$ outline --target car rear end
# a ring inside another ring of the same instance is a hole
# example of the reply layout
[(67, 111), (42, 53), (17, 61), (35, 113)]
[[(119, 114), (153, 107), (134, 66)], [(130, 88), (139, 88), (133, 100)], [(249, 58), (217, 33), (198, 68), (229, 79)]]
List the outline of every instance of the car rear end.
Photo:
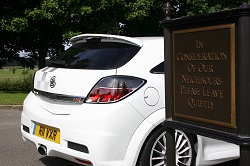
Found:
[[(21, 130), (24, 140), (28, 140), (34, 143), (41, 154), (61, 157), (71, 161), (86, 165), (102, 166), (111, 165), (118, 166), (127, 164), (124, 160), (127, 148), (130, 140), (135, 130), (145, 118), (143, 114), (129, 102), (136, 101), (141, 90), (148, 81), (139, 75), (125, 69), (135, 58), (139, 54), (143, 47), (143, 41), (132, 38), (110, 35), (85, 34), (77, 36), (71, 39), (73, 46), (54, 61), (53, 60), (49, 66), (37, 71), (34, 77), (34, 88), (25, 99), (21, 119)], [(126, 74), (126, 71), (131, 74)]]

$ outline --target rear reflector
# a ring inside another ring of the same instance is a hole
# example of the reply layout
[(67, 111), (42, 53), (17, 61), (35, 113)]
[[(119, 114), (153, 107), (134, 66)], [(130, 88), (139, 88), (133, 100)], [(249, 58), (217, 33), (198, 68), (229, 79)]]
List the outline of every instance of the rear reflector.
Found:
[(68, 141), (68, 148), (82, 152), (87, 153), (89, 153), (89, 151), (87, 147), (88, 146), (83, 145)]
[(23, 130), (28, 133), (29, 133), (29, 127), (28, 127), (24, 125), (23, 126)]

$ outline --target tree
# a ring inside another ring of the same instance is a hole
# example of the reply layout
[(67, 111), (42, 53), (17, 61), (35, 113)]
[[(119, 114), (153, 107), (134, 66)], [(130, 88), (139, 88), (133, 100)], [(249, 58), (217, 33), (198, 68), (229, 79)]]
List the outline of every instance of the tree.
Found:
[[(1, 21), (0, 36), (1, 36), (0, 41), (0, 67), (5, 64), (5, 62), (9, 59), (13, 59), (17, 57), (18, 56), (17, 52), (21, 49), (20, 44), (18, 40), (16, 40), (17, 36), (13, 33), (8, 30), (10, 29), (3, 28), (6, 26), (6, 22), (8, 17), (12, 13), (16, 12), (16, 7), (14, 6), (19, 6), (19, 5), (18, 1), (16, 4), (14, 1), (9, 1), (3, 0), (2, 3), (6, 5), (1, 5), (0, 9), (0, 14), (2, 17)], [(3, 19), (4, 17), (5, 19), (5, 20)]]
[(242, 0), (219, 0), (221, 1), (215, 0), (172, 0), (171, 2), (175, 9), (174, 16), (175, 17), (179, 17), (190, 16), (200, 14), (216, 12), (235, 8), (239, 8), (242, 3)]
[[(91, 12), (91, 8), (84, 5), (82, 1), (76, 0), (42, 0), (38, 1), (24, 0), (18, 1), (12, 0), (6, 2), (1, 11), (2, 16), (1, 23), (2, 31), (7, 31), (15, 35), (15, 41), (18, 41), (19, 45), (14, 47), (18, 50), (24, 50), (39, 54), (39, 66), (40, 68), (45, 66), (45, 58), (48, 54), (53, 55), (63, 50), (63, 45), (67, 39), (63, 37), (69, 34), (69, 29), (75, 29), (71, 27), (76, 23), (79, 22), (81, 16), (87, 13)], [(91, 1), (83, 1), (87, 3)], [(8, 13), (12, 13), (11, 15)]]
[[(2, 42), (11, 44), (8, 47), (15, 51), (19, 50), (23, 50), (39, 54), (39, 69), (45, 66), (45, 58), (47, 55), (54, 56), (63, 50), (63, 44), (67, 42), (69, 38), (76, 34), (89, 32), (94, 33), (124, 34), (125, 31), (120, 28), (119, 24), (126, 22), (127, 26), (126, 34), (134, 36), (139, 35), (155, 34), (155, 29), (157, 29), (158, 33), (161, 31), (160, 25), (158, 23), (158, 14), (163, 15), (161, 4), (162, 5), (161, 1), (147, 0), (138, 0), (134, 2), (123, 0), (101, 0), (97, 1), (85, 0), (40, 0), (36, 1), (26, 0), (8, 0), (10, 1), (4, 0), (3, 5), (1, 8), (1, 32), (11, 34), (6, 37), (13, 36), (12, 41), (2, 40)], [(148, 17), (151, 24), (149, 24), (145, 21)], [(160, 7), (160, 11), (154, 10)], [(158, 25), (154, 28), (155, 23)], [(12, 44), (17, 42), (19, 44)]]
[[(45, 57), (48, 56), (54, 57), (64, 49), (63, 46), (72, 36), (82, 33), (97, 33), (120, 34), (131, 36), (151, 36), (162, 35), (163, 32), (159, 22), (164, 19), (163, 8), (164, 4), (162, 0), (98, 0), (94, 1), (90, 0), (38, 0), (34, 1), (30, 0), (1, 0), (2, 4), (0, 7), (0, 23), (1, 27), (0, 32), (1, 37), (0, 41), (1, 45), (0, 50), (0, 61), (8, 58), (17, 56), (16, 52), (23, 50), (31, 52), (34, 55), (39, 55), (39, 68), (45, 67)], [(219, 0), (219, 4), (217, 0), (169, 0), (175, 8), (173, 18), (212, 12), (239, 7), (243, 1), (239, 0)]]
[[(81, 22), (86, 24), (81, 26), (83, 27), (86, 26), (89, 32), (99, 33), (120, 34), (131, 36), (143, 36), (162, 35), (162, 29), (158, 21), (164, 18), (163, 8), (163, 4), (162, 0), (101, 0), (93, 9), (93, 11), (84, 18), (82, 19), (87, 21), (88, 25), (83, 21)], [(125, 24), (122, 29), (121, 25)]]

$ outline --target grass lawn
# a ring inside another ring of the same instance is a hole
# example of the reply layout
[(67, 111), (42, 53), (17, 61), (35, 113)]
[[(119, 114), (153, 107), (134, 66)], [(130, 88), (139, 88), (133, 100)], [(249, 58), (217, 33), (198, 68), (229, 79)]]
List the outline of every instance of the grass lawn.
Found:
[(22, 105), (25, 98), (29, 92), (12, 91), (0, 91), (0, 105)]
[[(32, 85), (32, 77), (37, 69), (32, 70), (18, 66), (8, 66), (0, 69), (0, 105), (22, 105), (25, 98), (29, 92), (30, 88), (25, 88)], [(27, 82), (23, 82), (25, 77)], [(27, 86), (24, 85), (29, 85)]]

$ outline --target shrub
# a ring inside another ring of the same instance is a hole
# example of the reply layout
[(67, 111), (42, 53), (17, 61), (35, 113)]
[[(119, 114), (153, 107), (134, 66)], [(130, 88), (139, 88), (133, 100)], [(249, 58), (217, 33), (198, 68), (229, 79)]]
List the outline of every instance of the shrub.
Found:
[(11, 82), (9, 78), (5, 78), (2, 80), (0, 80), (0, 90), (6, 90), (10, 88), (10, 83), (11, 85), (10, 81)]
[(0, 80), (0, 90), (17, 91), (30, 91), (32, 89), (32, 85), (33, 77), (31, 74), (26, 74), (22, 76), (24, 77), (17, 80), (13, 80), (13, 81), (9, 78), (5, 78), (2, 80)]

